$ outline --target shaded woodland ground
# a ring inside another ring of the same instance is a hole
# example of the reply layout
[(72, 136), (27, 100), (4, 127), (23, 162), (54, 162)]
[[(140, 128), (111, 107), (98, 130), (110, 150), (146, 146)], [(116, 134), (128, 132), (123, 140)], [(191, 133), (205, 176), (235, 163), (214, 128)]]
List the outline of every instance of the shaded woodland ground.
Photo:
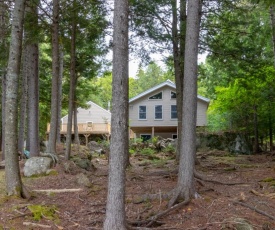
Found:
[[(209, 180), (219, 181), (219, 183), (196, 179), (196, 186), (200, 198), (191, 201), (188, 205), (164, 215), (151, 225), (151, 229), (183, 229), (187, 230), (226, 229), (275, 229), (275, 158), (272, 154), (250, 155), (231, 155), (226, 152), (211, 150), (198, 151), (198, 157), (200, 164), (196, 166), (197, 171)], [(0, 229), (102, 229), (105, 213), (107, 186), (108, 162), (104, 156), (94, 156), (92, 161), (96, 169), (88, 171), (81, 169), (73, 163), (66, 162), (62, 156), (64, 152), (62, 145), (59, 150), (60, 161), (51, 175), (32, 178), (23, 178), (24, 184), (31, 190), (54, 190), (46, 192), (33, 192), (32, 199), (26, 200), (5, 196), (4, 185), (4, 169), (0, 169), (0, 185), (1, 189), (0, 198)], [(177, 166), (172, 154), (161, 152), (153, 155), (137, 153), (131, 156), (131, 167), (127, 168), (126, 195), (126, 206), (127, 220), (132, 223), (133, 229), (150, 229), (144, 226), (139, 226), (142, 222), (163, 211), (167, 208), (167, 200), (164, 195), (175, 187), (177, 176), (176, 172)], [(79, 185), (78, 178), (81, 173), (87, 175), (90, 181), (90, 186)], [(156, 194), (154, 200), (144, 199), (147, 194)], [(67, 189), (82, 189), (79, 191), (72, 191)], [(87, 151), (84, 146), (79, 151)], [(58, 193), (53, 189), (63, 189)], [(25, 162), (20, 161), (21, 169)], [(74, 155), (78, 151), (74, 148)]]

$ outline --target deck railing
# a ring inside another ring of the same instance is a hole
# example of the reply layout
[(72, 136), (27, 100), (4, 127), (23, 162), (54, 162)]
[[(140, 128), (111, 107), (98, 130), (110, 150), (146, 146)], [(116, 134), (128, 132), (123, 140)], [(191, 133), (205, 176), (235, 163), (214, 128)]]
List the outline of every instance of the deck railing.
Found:
[[(89, 122), (87, 123), (78, 123), (78, 131), (80, 134), (83, 133), (103, 133), (110, 134), (111, 130), (111, 127), (109, 123), (93, 123)], [(66, 133), (67, 131), (67, 124), (62, 124), (61, 127), (61, 133)], [(50, 130), (50, 124), (48, 124), (47, 128), (47, 132), (51, 131)], [(74, 127), (72, 127), (72, 132), (74, 132)]]

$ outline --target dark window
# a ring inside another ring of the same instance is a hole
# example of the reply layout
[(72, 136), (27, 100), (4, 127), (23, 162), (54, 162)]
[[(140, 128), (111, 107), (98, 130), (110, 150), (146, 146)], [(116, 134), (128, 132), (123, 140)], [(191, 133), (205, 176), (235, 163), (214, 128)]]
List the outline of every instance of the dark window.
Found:
[(177, 139), (177, 134), (172, 134), (172, 139)]
[(139, 119), (146, 119), (146, 106), (139, 106)]
[(162, 99), (162, 92), (159, 93), (154, 95), (148, 98), (151, 100), (154, 99)]
[(171, 91), (171, 99), (176, 99), (176, 92)]
[(155, 108), (155, 119), (162, 119), (162, 105), (156, 105)]
[(147, 141), (151, 139), (151, 135), (147, 134), (141, 134), (140, 137), (141, 138), (143, 142)]
[(177, 119), (177, 106), (175, 105), (171, 105), (171, 119)]

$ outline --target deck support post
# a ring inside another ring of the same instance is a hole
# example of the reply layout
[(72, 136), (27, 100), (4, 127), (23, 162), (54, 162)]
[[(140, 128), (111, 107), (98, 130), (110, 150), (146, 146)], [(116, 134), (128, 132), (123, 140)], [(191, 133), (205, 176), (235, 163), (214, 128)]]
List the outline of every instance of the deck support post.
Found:
[(86, 146), (88, 146), (88, 139), (91, 134), (84, 134)]

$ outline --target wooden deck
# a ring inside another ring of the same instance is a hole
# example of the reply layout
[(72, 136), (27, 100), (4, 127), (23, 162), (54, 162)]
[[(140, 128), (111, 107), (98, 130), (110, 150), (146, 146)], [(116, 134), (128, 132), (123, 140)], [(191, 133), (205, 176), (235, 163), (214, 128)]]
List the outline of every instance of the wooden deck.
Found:
[[(86, 141), (86, 145), (87, 145), (89, 136), (98, 134), (105, 135), (108, 141), (111, 133), (111, 127), (110, 123), (96, 123), (88, 122), (86, 123), (78, 123), (78, 134), (84, 136)], [(67, 132), (67, 124), (62, 124), (61, 127), (60, 134), (64, 136), (66, 136)], [(47, 137), (50, 131), (50, 124), (48, 124), (47, 129)], [(74, 134), (74, 125), (72, 128), (72, 134)]]

